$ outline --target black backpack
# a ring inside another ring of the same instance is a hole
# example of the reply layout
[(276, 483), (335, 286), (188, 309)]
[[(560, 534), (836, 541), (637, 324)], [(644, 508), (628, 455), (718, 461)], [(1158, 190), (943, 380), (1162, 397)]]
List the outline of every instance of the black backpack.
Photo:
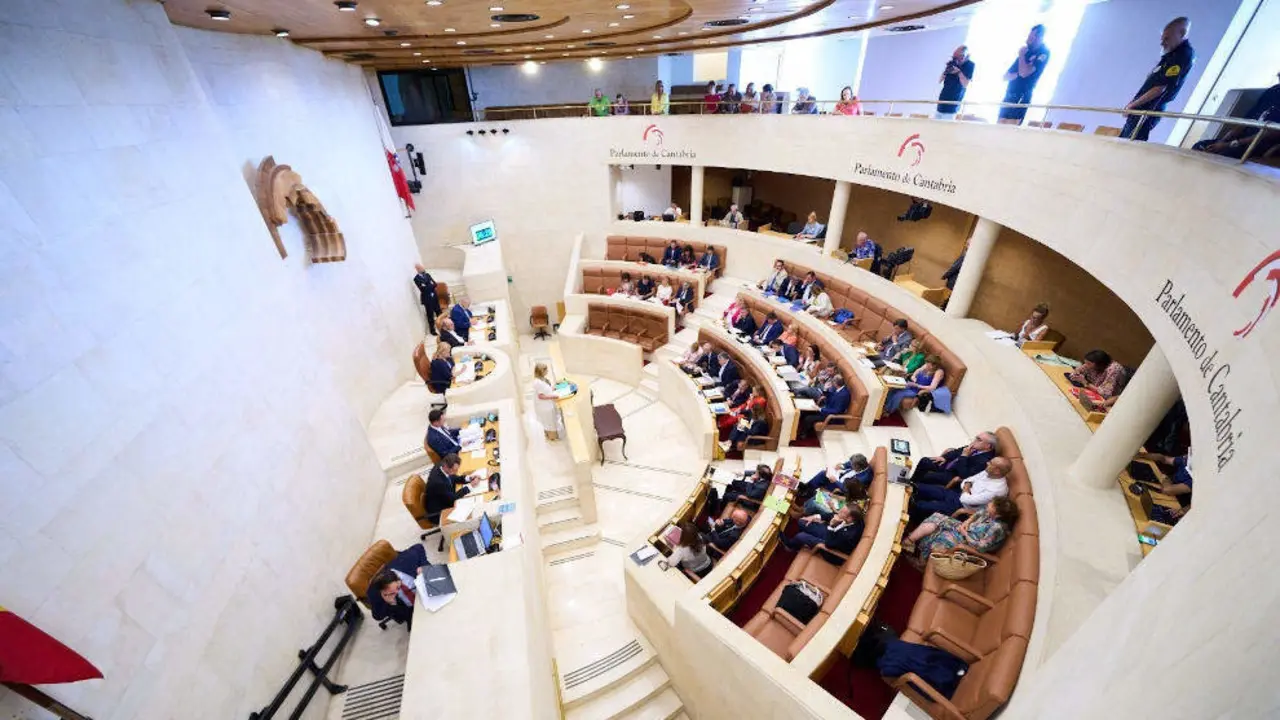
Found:
[(801, 588), (803, 581), (795, 581), (784, 587), (778, 602), (778, 607), (786, 611), (797, 620), (803, 624), (807, 624), (819, 611), (821, 604), (810, 593), (816, 592), (820, 598), (823, 594), (810, 584), (808, 592)]

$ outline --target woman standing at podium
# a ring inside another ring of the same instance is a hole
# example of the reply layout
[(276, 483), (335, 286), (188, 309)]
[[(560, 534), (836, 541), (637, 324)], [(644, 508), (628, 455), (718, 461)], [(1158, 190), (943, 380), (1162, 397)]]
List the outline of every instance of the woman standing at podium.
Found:
[(558, 440), (558, 420), (556, 404), (557, 397), (555, 393), (553, 384), (548, 377), (548, 371), (545, 364), (539, 363), (535, 366), (533, 380), (534, 402), (535, 415), (542, 426), (547, 440), (552, 441)]

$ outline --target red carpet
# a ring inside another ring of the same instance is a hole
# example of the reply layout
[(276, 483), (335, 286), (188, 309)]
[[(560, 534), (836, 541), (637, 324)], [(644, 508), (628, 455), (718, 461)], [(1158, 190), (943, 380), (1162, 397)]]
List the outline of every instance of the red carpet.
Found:
[(796, 438), (795, 440), (791, 441), (790, 446), (795, 447), (821, 447), (820, 439), (816, 436), (812, 436), (810, 437)]
[(872, 425), (883, 427), (907, 427), (907, 423), (899, 412), (895, 411), (885, 415), (875, 421)]
[[(884, 715), (897, 693), (884, 682), (873, 668), (854, 668), (846, 657), (838, 656), (834, 665), (818, 683), (837, 699), (865, 718), (876, 720)], [(922, 575), (904, 560), (899, 560), (891, 572), (886, 589), (880, 600), (874, 620), (885, 622), (900, 634), (906, 627), (913, 607), (922, 587)]]
[[(796, 554), (780, 544), (749, 590), (740, 600), (730, 615), (730, 620), (740, 627), (745, 626), (758, 612), (772, 593), (782, 581)], [(788, 529), (795, 524), (790, 522)]]

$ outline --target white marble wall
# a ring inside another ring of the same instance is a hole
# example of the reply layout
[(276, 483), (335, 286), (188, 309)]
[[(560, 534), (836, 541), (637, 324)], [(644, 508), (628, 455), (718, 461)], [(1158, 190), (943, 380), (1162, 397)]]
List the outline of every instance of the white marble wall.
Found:
[[(52, 688), (51, 693), (96, 718), (241, 717), (267, 702), (326, 621), (350, 563), (368, 542), (384, 481), (362, 429), (376, 404), (409, 373), (409, 350), (419, 327), (408, 279), (417, 252), (397, 208), (359, 71), (271, 39), (233, 38), (171, 28), (159, 3), (107, 0), (94, 4), (0, 2), (0, 400), (0, 593), (3, 604), (77, 649), (104, 671), (106, 679)], [(293, 224), (284, 230), (291, 257), (279, 259), (245, 181), (245, 173), (268, 153), (298, 169), (341, 224), (348, 241), (348, 262), (310, 267)], [(27, 705), (0, 690), (0, 716), (28, 712)]]

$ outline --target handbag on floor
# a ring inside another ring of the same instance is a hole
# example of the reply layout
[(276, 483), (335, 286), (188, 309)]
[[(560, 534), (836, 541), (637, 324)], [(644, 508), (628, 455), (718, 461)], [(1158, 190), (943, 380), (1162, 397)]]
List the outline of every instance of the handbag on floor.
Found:
[(971, 576), (980, 570), (985, 569), (988, 565), (986, 560), (961, 551), (956, 551), (949, 554), (934, 554), (930, 556), (930, 564), (934, 572), (941, 577), (950, 580), (962, 580)]
[(822, 590), (803, 580), (798, 580), (787, 585), (783, 590), (779, 598), (778, 607), (786, 612), (803, 624), (807, 624), (818, 612), (825, 599), (825, 594)]

